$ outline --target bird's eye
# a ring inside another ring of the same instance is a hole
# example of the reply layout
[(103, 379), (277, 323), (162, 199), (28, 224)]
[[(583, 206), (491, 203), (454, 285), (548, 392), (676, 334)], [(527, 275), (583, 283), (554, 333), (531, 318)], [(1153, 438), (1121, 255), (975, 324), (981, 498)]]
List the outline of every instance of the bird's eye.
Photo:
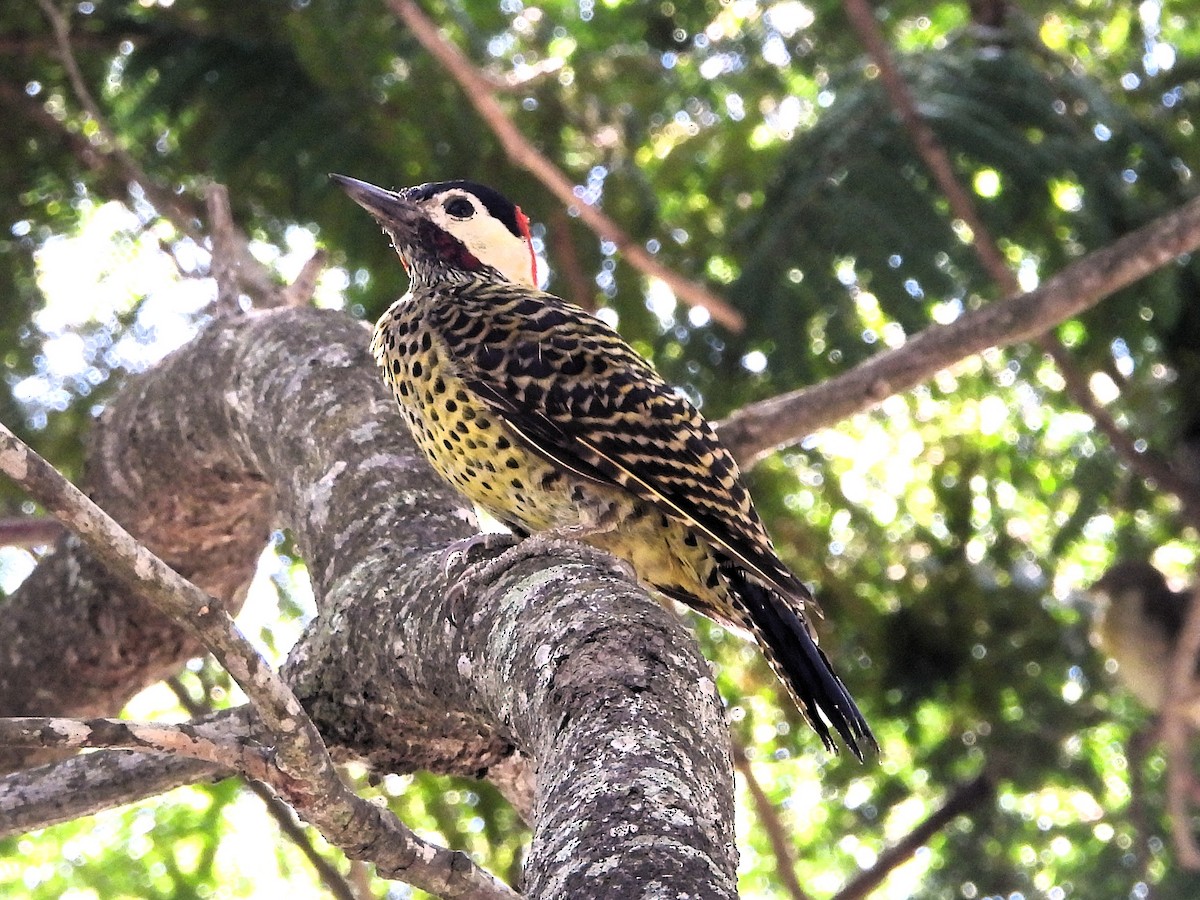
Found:
[(466, 219), (471, 217), (474, 213), (475, 209), (471, 202), (465, 198), (461, 197), (456, 197), (447, 200), (444, 204), (444, 210), (453, 217), (459, 219)]

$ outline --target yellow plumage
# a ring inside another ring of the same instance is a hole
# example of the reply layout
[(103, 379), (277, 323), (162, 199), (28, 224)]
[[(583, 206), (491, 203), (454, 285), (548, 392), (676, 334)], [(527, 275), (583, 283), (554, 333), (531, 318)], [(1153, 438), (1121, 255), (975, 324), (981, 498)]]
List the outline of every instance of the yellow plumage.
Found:
[[(346, 190), (386, 227), (412, 278), (411, 291), (389, 309), (376, 326), (371, 347), (418, 445), (444, 479), (519, 535), (554, 534), (573, 536), (628, 561), (642, 583), (721, 622), (750, 630), (818, 734), (832, 747), (826, 720), (860, 756), (859, 740), (871, 741), (866, 723), (810, 634), (804, 612), (810, 592), (778, 558), (732, 458), (700, 411), (675, 391), (614, 330), (584, 310), (531, 286), (533, 271), (503, 271), (488, 262), (498, 240), (497, 221), (519, 242), (525, 222), (518, 209), (490, 189), (461, 182), (426, 185), (394, 193), (342, 178)], [(517, 245), (505, 250), (504, 260), (523, 259)]]

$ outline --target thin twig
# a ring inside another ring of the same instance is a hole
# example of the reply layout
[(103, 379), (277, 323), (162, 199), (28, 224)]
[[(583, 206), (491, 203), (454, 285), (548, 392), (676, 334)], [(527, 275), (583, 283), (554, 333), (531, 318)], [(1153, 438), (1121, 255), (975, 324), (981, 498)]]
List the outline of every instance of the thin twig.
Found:
[(28, 548), (50, 546), (67, 532), (57, 520), (47, 517), (29, 518), (12, 518), (0, 519), (0, 546), (16, 546)]
[(740, 744), (734, 743), (733, 760), (736, 768), (742, 774), (754, 805), (760, 824), (766, 833), (776, 859), (776, 871), (780, 887), (794, 900), (812, 900), (799, 883), (795, 873), (794, 850), (777, 810), (754, 775), (752, 765)]
[(851, 880), (834, 896), (833, 900), (860, 900), (868, 895), (896, 868), (908, 859), (935, 834), (959, 816), (988, 800), (993, 796), (994, 788), (991, 777), (985, 772), (971, 781), (957, 787), (941, 806), (897, 843), (880, 854), (874, 865)]
[(320, 278), (328, 259), (328, 253), (323, 249), (317, 249), (313, 254), (304, 264), (291, 285), (284, 289), (281, 297), (282, 305), (290, 307), (301, 307), (310, 305)]
[(505, 73), (498, 73), (486, 70), (480, 70), (480, 75), (498, 92), (526, 92), (533, 85), (561, 71), (565, 63), (561, 57), (549, 56), (534, 63), (525, 65)]
[(1128, 818), (1135, 831), (1137, 838), (1132, 849), (1136, 859), (1137, 871), (1142, 879), (1147, 879), (1153, 856), (1149, 842), (1154, 832), (1146, 801), (1146, 790), (1144, 772), (1150, 748), (1158, 741), (1161, 724), (1161, 716), (1155, 719), (1154, 723), (1135, 732), (1126, 743), (1130, 796)]
[(166, 215), (178, 229), (194, 239), (200, 239), (200, 231), (193, 214), (178, 203), (174, 195), (151, 179), (136, 159), (125, 150), (120, 140), (107, 121), (84, 79), (72, 49), (68, 20), (51, 0), (37, 0), (54, 34), (59, 56), (78, 101), (95, 125), (106, 146), (107, 153), (115, 159), (127, 178), (138, 185), (152, 204)]
[(369, 851), (381, 873), (447, 897), (515, 898), (516, 894), (461, 853), (434, 846), (412, 832), (391, 813), (357, 796), (343, 784), (314, 724), (289, 688), (241, 634), (220, 603), (183, 578), (142, 545), (7, 428), (0, 423), (0, 470), (22, 486), (29, 494), (79, 536), (112, 575), (139, 592), (165, 613), (191, 628), (243, 690), (275, 739), (275, 756), (264, 778), (331, 842), (354, 856)]
[(233, 314), (241, 312), (240, 298), (242, 290), (241, 280), (238, 275), (234, 247), (237, 237), (227, 189), (222, 184), (212, 183), (206, 186), (205, 200), (212, 243), (210, 273), (217, 285), (216, 306), (219, 314)]
[[(0, 99), (20, 115), (34, 125), (54, 136), (63, 146), (85, 169), (98, 175), (107, 175), (110, 169), (108, 157), (84, 136), (70, 130), (45, 108), (44, 101), (30, 96), (16, 87), (9, 81), (0, 79)], [(6, 116), (6, 121), (13, 121)]]
[(920, 114), (914, 98), (893, 58), (867, 0), (843, 0), (843, 7), (860, 41), (878, 70), (881, 83), (919, 155), (947, 200), (953, 216), (963, 222), (973, 234), (972, 244), (985, 268), (1007, 295), (1019, 292), (1019, 285), (986, 225), (980, 217), (968, 192), (956, 176), (952, 162), (931, 128)]
[(507, 115), (497, 98), (494, 87), (457, 48), (443, 36), (414, 0), (387, 0), (388, 6), (407, 26), (419, 42), (451, 75), (499, 141), (506, 154), (513, 163), (529, 172), (565, 205), (578, 210), (580, 219), (600, 237), (617, 245), (625, 260), (640, 272), (663, 282), (686, 304), (706, 308), (714, 320), (733, 331), (741, 331), (745, 322), (740, 313), (708, 289), (664, 265), (601, 210), (580, 200), (570, 179), (526, 138)]
[(234, 223), (228, 191), (224, 185), (211, 181), (205, 188), (205, 200), (213, 249), (211, 271), (218, 286), (217, 307), (225, 313), (241, 313), (240, 297), (243, 292), (254, 299), (259, 309), (284, 305), (285, 291), (279, 287), (267, 267), (252, 255), (246, 235)]
[(1056, 341), (1040, 343), (1040, 347), (1054, 360), (1063, 379), (1066, 393), (1077, 406), (1092, 418), (1098, 430), (1105, 435), (1114, 451), (1138, 477), (1154, 482), (1158, 488), (1172, 493), (1180, 500), (1183, 517), (1195, 527), (1200, 527), (1200, 483), (1180, 472), (1170, 459), (1151, 449), (1139, 450), (1138, 441), (1118, 425), (1113, 417), (1096, 399), (1083, 375), (1073, 364), (1065, 347)]
[[(281, 832), (297, 846), (309, 861), (323, 883), (338, 900), (360, 900), (345, 877), (326, 859), (318, 852), (310, 835), (296, 820), (290, 807), (273, 794), (267, 786), (256, 780), (246, 780), (245, 786), (262, 801), (268, 813), (276, 822)], [(165, 680), (181, 705), (194, 720), (212, 711), (211, 703), (202, 703), (194, 700), (178, 676), (173, 676)]]
[(348, 879), (355, 889), (356, 900), (368, 900), (374, 896), (371, 887), (371, 872), (368, 864), (356, 860), (351, 862)]
[(1169, 662), (1163, 702), (1161, 732), (1167, 764), (1166, 805), (1171, 822), (1177, 860), (1180, 866), (1189, 870), (1200, 870), (1200, 849), (1192, 830), (1191, 804), (1195, 782), (1189, 750), (1190, 729), (1184, 699), (1192, 693), (1194, 675), (1200, 655), (1200, 587), (1192, 595), (1178, 640)]

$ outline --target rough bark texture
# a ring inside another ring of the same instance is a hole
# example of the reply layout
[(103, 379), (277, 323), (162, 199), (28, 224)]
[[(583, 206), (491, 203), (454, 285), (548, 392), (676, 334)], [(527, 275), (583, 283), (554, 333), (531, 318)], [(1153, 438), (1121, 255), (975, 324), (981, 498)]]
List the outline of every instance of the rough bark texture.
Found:
[[(327, 598), (326, 612), (345, 626), (313, 629), (293, 655), (293, 685), (322, 728), (340, 724), (339, 742), (391, 769), (397, 765), (397, 747), (419, 754), (426, 768), (484, 774), (510, 750), (509, 740), (538, 763), (534, 839), (526, 867), (528, 897), (554, 897), (674, 897), (693, 889), (699, 897), (735, 896), (732, 772), (722, 710), (707, 665), (669, 611), (650, 601), (603, 557), (584, 548), (548, 567), (542, 560), (519, 563), (494, 585), (452, 608), (445, 601), (439, 553), (397, 571), (367, 565)], [(368, 728), (384, 711), (397, 719), (383, 729)], [(434, 719), (427, 705), (432, 694), (447, 704)], [(355, 647), (373, 647), (366, 660)]]
[[(123, 391), (97, 428), (89, 472), (93, 496), (156, 551), (227, 602), (237, 603), (272, 522), (290, 526), (309, 566), (320, 613), (288, 664), (289, 677), (336, 754), (370, 759), (382, 770), (490, 774), (517, 800), (529, 783), (522, 755), (538, 765), (534, 842), (527, 869), (529, 897), (610, 897), (629, 889), (641, 896), (733, 897), (735, 881), (731, 768), (722, 712), (705, 663), (674, 617), (587, 549), (558, 562), (528, 561), (452, 608), (446, 600), (440, 548), (472, 531), (471, 513), (431, 473), (408, 439), (365, 350), (366, 330), (342, 314), (282, 309), (216, 323), (197, 340)], [(26, 629), (16, 652), (0, 651), (0, 706), (5, 714), (114, 714), (132, 692), (182, 664), (195, 649), (180, 633), (155, 621), (92, 573), (80, 589), (87, 556), (69, 541), (0, 610), (0, 634), (19, 620)], [(98, 685), (83, 708), (77, 701), (84, 681)], [(44, 605), (53, 597), (59, 605), (50, 621)]]

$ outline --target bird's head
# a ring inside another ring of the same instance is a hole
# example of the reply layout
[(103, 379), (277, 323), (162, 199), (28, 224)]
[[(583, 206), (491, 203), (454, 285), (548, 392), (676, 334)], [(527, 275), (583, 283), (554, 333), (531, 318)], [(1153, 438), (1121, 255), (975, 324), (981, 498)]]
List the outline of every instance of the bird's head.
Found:
[(490, 269), (514, 283), (537, 288), (536, 260), (527, 218), (518, 206), (490, 187), (467, 181), (434, 182), (392, 191), (346, 176), (333, 174), (329, 177), (376, 219), (390, 237), (407, 270), (415, 277), (429, 278), (445, 272), (485, 272)]

